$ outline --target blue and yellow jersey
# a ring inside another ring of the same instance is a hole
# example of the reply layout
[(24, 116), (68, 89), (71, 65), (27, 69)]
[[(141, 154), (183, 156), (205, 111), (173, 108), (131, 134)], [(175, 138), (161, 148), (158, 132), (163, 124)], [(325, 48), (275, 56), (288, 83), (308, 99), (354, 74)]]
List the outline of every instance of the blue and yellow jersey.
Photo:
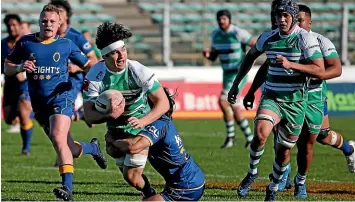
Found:
[[(56, 96), (72, 90), (71, 84), (68, 81), (68, 61), (69, 59), (74, 63), (80, 67), (84, 67), (89, 63), (88, 59), (71, 40), (63, 38), (57, 36), (53, 39), (42, 41), (38, 38), (38, 33), (23, 36), (19, 41), (17, 41), (12, 51), (6, 59), (13, 63), (19, 64), (23, 61), (28, 60), (35, 60), (35, 71), (31, 73), (27, 73), (28, 85), (33, 107), (34, 108), (41, 108), (45, 105), (52, 104), (52, 100), (54, 100)], [(68, 95), (70, 100), (70, 92)]]
[(12, 45), (11, 41), (9, 37), (7, 37), (1, 40), (1, 72), (3, 75), (4, 71), (4, 64), (5, 60), (11, 51), (13, 47), (13, 43)]
[(86, 55), (93, 51), (93, 47), (91, 46), (90, 42), (88, 42), (82, 33), (69, 26), (68, 26), (64, 36), (62, 37), (65, 38), (70, 39), (73, 43), (77, 45), (82, 52)]
[(168, 187), (178, 189), (194, 189), (200, 187), (204, 184), (205, 180), (204, 174), (197, 164), (196, 164), (191, 156), (186, 152), (181, 138), (180, 137), (172, 120), (166, 116), (164, 114), (160, 119), (147, 126), (141, 131), (140, 135), (146, 137), (150, 141), (152, 146), (149, 149), (149, 156), (148, 156), (150, 163), (162, 176), (165, 180)]

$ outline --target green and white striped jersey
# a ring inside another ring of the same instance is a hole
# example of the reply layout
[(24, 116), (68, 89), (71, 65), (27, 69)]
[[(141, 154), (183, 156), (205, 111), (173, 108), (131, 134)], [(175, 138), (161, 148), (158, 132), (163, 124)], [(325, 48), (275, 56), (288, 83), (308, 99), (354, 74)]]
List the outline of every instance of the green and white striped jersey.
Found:
[(227, 32), (223, 31), (222, 29), (218, 28), (213, 31), (211, 35), (211, 44), (212, 49), (216, 50), (218, 54), (223, 70), (233, 70), (238, 69), (241, 61), (244, 55), (244, 53), (242, 49), (241, 44), (249, 44), (252, 38), (252, 36), (249, 32), (238, 27), (234, 25), (230, 25), (230, 26)]
[(161, 86), (155, 76), (148, 68), (136, 61), (131, 60), (127, 60), (127, 66), (122, 72), (113, 72), (108, 69), (103, 60), (92, 67), (86, 76), (84, 83), (84, 88), (83, 93), (84, 101), (90, 101), (95, 102), (98, 96), (103, 92), (110, 89), (114, 89), (120, 91), (125, 99), (125, 110), (121, 117), (113, 122), (107, 122), (107, 128), (118, 128), (129, 134), (135, 135), (139, 133), (141, 129), (134, 129), (127, 123), (127, 119), (132, 116), (135, 117), (140, 118), (147, 114), (151, 110), (148, 104), (147, 98), (147, 94), (154, 92)]
[[(326, 81), (320, 80), (310, 80), (308, 90), (308, 101), (309, 103), (313, 103), (321, 101), (321, 102), (325, 100), (327, 90)], [(339, 56), (334, 45), (329, 39), (318, 33), (317, 33), (310, 31), (310, 32), (313, 36), (317, 38), (324, 59), (339, 58)]]
[(269, 66), (266, 81), (264, 87), (264, 93), (274, 97), (278, 102), (287, 102), (302, 101), (307, 99), (306, 88), (308, 83), (306, 75), (298, 71), (290, 69), (284, 69), (281, 65), (276, 63), (276, 56), (281, 55), (285, 57), (290, 61), (298, 63), (302, 60), (313, 60), (323, 57), (317, 40), (314, 36), (310, 34), (305, 30), (296, 25), (293, 31), (288, 35), (281, 35), (277, 29), (263, 33), (257, 41), (256, 46), (257, 50), (261, 52), (266, 52), (268, 65)]

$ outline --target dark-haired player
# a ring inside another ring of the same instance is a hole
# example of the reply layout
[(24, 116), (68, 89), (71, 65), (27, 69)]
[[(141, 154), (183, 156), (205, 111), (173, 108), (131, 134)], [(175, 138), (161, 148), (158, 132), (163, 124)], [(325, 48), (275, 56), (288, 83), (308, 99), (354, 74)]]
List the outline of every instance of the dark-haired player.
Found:
[[(216, 17), (219, 27), (212, 32), (211, 37), (211, 49), (205, 49), (203, 52), (204, 57), (214, 62), (218, 56), (219, 57), (223, 71), (223, 88), (219, 100), (219, 104), (223, 113), (227, 134), (225, 141), (221, 148), (229, 148), (233, 146), (235, 141), (235, 132), (234, 128), (235, 120), (246, 138), (246, 142), (245, 147), (248, 147), (252, 139), (252, 133), (247, 119), (243, 116), (239, 105), (233, 104), (232, 106), (227, 100), (227, 94), (232, 85), (234, 79), (238, 71), (240, 63), (245, 54), (242, 48), (242, 44), (250, 46), (250, 47), (254, 45), (256, 41), (249, 32), (238, 27), (232, 24), (232, 18), (231, 13), (227, 10), (221, 10), (217, 12)], [(247, 80), (246, 76), (239, 86), (242, 90)]]
[[(22, 73), (15, 76), (5, 76), (4, 96), (3, 105), (5, 121), (7, 124), (11, 124), (15, 120), (17, 116), (19, 116), (20, 122), (20, 131), (22, 139), (22, 154), (26, 155), (30, 153), (30, 144), (33, 131), (33, 123), (30, 116), (32, 110), (28, 91), (27, 82), (24, 73)], [(4, 19), (4, 23), (7, 27), (8, 37), (4, 38), (1, 42), (1, 60), (2, 70), (4, 70), (4, 65), (5, 59), (8, 55), (13, 47), (15, 43), (22, 35), (21, 25), (21, 21), (20, 17), (16, 14), (7, 14)]]
[[(191, 155), (188, 154), (185, 149), (182, 141), (172, 120), (172, 115), (175, 105), (174, 96), (170, 95), (169, 90), (165, 88), (163, 88), (169, 100), (170, 108), (168, 112), (157, 120), (145, 127), (139, 134), (139, 135), (132, 139), (129, 138), (120, 140), (117, 136), (107, 133), (105, 138), (107, 143), (107, 151), (112, 157), (119, 156), (121, 151), (127, 154), (135, 154), (140, 152), (149, 147), (149, 153), (148, 158), (150, 163), (153, 167), (164, 179), (166, 181), (165, 188), (161, 193), (143, 199), (149, 201), (198, 201), (202, 196), (204, 191), (205, 181), (204, 175), (202, 171), (194, 161)], [(154, 108), (154, 104), (149, 100), (149, 105)]]
[[(74, 42), (85, 55), (89, 58), (90, 62), (88, 66), (89, 68), (97, 62), (97, 58), (89, 41), (87, 41), (83, 34), (70, 26), (70, 19), (73, 13), (69, 1), (65, 0), (51, 0), (50, 3), (54, 5), (59, 9), (62, 22), (57, 34), (63, 38), (67, 38)], [(70, 62), (69, 65), (69, 81), (71, 81), (74, 92), (75, 100), (81, 99), (80, 93), (82, 90), (83, 82), (84, 78), (84, 74), (83, 70), (76, 65)], [(83, 111), (81, 107), (75, 106), (76, 111), (75, 112), (74, 121), (83, 120)], [(90, 128), (91, 126), (89, 123), (88, 125)]]
[[(90, 123), (107, 123), (107, 133), (118, 138), (127, 138), (137, 136), (147, 126), (158, 119), (169, 110), (169, 102), (161, 85), (152, 72), (146, 67), (140, 63), (127, 58), (127, 50), (124, 41), (132, 36), (132, 33), (121, 24), (105, 22), (98, 27), (96, 38), (96, 44), (101, 51), (104, 60), (96, 64), (88, 73), (85, 79), (84, 94), (84, 103), (85, 119)], [(135, 154), (122, 155), (120, 158), (116, 158), (116, 164), (122, 169), (125, 180), (132, 186), (143, 193), (145, 197), (153, 196), (156, 192), (149, 185), (147, 178), (142, 174), (148, 157), (148, 148)], [(99, 94), (109, 89), (119, 90), (123, 95), (125, 100), (125, 104), (116, 105), (112, 104), (112, 113), (108, 114), (103, 114), (97, 111), (94, 107), (95, 102)], [(148, 104), (147, 99), (151, 99), (154, 104), (152, 109)]]
[[(276, 156), (273, 166), (272, 180), (271, 184), (267, 187), (265, 201), (276, 201), (276, 193), (278, 190), (279, 183), (285, 171), (289, 165), (290, 156), (290, 152), (298, 140), (305, 119), (307, 106), (307, 89), (305, 89), (308, 75), (312, 75), (319, 78), (325, 71), (323, 57), (317, 39), (297, 25), (298, 19), (298, 6), (294, 0), (279, 0), (276, 5), (276, 9), (278, 29), (263, 33), (259, 38), (256, 44), (248, 53), (242, 63), (240, 70), (228, 95), (229, 101), (234, 104), (238, 93), (238, 85), (250, 69), (258, 56), (265, 52), (267, 56), (269, 66), (263, 94), (255, 120), (256, 127), (254, 136), (261, 136), (268, 137), (274, 126), (278, 126), (277, 142), (275, 146)], [(254, 138), (250, 147), (250, 167), (247, 175), (238, 187), (238, 195), (244, 196), (249, 192), (252, 182), (257, 178), (258, 174), (255, 164), (258, 164), (264, 149), (265, 142), (259, 142), (257, 138)], [(306, 64), (300, 63), (307, 60)]]
[(89, 62), (87, 58), (74, 43), (67, 39), (58, 37), (56, 34), (60, 24), (60, 17), (58, 8), (52, 5), (48, 4), (41, 11), (39, 20), (40, 32), (24, 36), (17, 41), (13, 49), (5, 61), (5, 74), (10, 76), (26, 71), (28, 79), (29, 90), (32, 106), (35, 113), (35, 117), (42, 127), (52, 142), (54, 148), (60, 160), (59, 171), (62, 177), (62, 186), (54, 189), (53, 192), (58, 198), (66, 200), (72, 200), (73, 180), (73, 157), (78, 157), (84, 154), (91, 154), (102, 169), (107, 167), (106, 160), (101, 151), (99, 145), (98, 141), (95, 137), (91, 143), (78, 142), (74, 142), (69, 132), (73, 110), (74, 94), (68, 79), (68, 61), (69, 59), (80, 67), (85, 68)]

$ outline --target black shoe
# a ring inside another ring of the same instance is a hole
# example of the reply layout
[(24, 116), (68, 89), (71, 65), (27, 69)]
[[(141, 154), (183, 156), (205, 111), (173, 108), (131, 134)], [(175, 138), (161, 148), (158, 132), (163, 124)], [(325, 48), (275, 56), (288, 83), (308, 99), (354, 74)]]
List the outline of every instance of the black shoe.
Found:
[(224, 144), (220, 147), (223, 149), (231, 148), (234, 144), (235, 140), (235, 137), (228, 137), (226, 138)]
[(276, 201), (277, 194), (276, 192), (269, 189), (269, 187), (268, 185), (266, 189), (266, 193), (265, 200), (263, 201), (268, 201), (272, 202)]
[(21, 154), (25, 156), (30, 155), (30, 151), (26, 149), (23, 149), (21, 153)]
[(107, 160), (103, 153), (102, 152), (100, 146), (99, 140), (96, 138), (94, 138), (89, 142), (97, 145), (98, 152), (97, 155), (93, 155), (94, 160), (96, 161), (99, 166), (103, 169), (106, 169), (107, 167)]
[(72, 193), (66, 185), (63, 185), (59, 187), (53, 189), (53, 192), (57, 199), (61, 199), (65, 201), (73, 201), (73, 195)]

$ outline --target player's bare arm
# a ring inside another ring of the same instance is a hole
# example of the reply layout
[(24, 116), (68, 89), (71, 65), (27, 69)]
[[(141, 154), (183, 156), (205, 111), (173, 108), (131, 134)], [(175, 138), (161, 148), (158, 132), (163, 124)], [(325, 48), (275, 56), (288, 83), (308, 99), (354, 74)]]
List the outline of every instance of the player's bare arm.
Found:
[(228, 101), (232, 104), (234, 104), (236, 101), (236, 97), (238, 93), (238, 86), (239, 84), (242, 80), (245, 77), (252, 67), (255, 61), (262, 53), (263, 52), (258, 51), (255, 45), (249, 51), (245, 57), (242, 61), (237, 75), (235, 79), (234, 80), (233, 85), (231, 89), (228, 94)]
[(203, 52), (203, 56), (209, 60), (211, 61), (215, 61), (216, 60), (218, 56), (218, 52), (213, 48), (209, 49), (204, 49)]
[(340, 59), (338, 57), (336, 58), (332, 58), (326, 59), (324, 60), (325, 64), (325, 70), (324, 74), (320, 77), (320, 79), (325, 80), (334, 78), (339, 77), (342, 73), (342, 67)]
[(134, 138), (131, 138), (116, 140), (113, 139), (112, 136), (107, 134), (105, 137), (105, 139), (106, 143), (110, 144), (111, 147), (115, 147), (113, 148), (127, 154), (137, 154), (146, 149), (146, 148), (151, 146), (151, 142), (145, 137), (141, 136), (138, 136)]
[(304, 73), (306, 73), (316, 77), (319, 78), (323, 77), (323, 75), (325, 71), (324, 62), (323, 58), (320, 58), (312, 60), (308, 60), (306, 64), (297, 63), (288, 61), (288, 60), (286, 57), (279, 55), (276, 58), (276, 63), (281, 64), (282, 64), (282, 67), (286, 69), (292, 69), (300, 71)]
[(147, 95), (149, 99), (153, 102), (154, 105), (151, 111), (140, 119), (138, 119), (135, 117), (130, 117), (128, 120), (132, 127), (135, 128), (140, 128), (145, 126), (155, 121), (159, 118), (169, 110), (169, 102), (167, 97), (162, 87), (160, 87), (155, 91)]
[(251, 86), (243, 100), (243, 104), (246, 110), (254, 108), (253, 107), (253, 103), (255, 99), (255, 97), (254, 95), (258, 88), (266, 81), (266, 77), (268, 69), (268, 65), (266, 60), (261, 67), (258, 70), (253, 81)]
[(27, 72), (31, 72), (35, 71), (35, 60), (27, 60), (23, 63), (21, 64), (17, 64), (10, 62), (12, 61), (6, 60), (4, 66), (4, 70), (5, 75), (10, 76), (12, 76), (18, 74), (18, 73), (26, 71)]
[(88, 53), (87, 56), (89, 59), (90, 60), (89, 67), (90, 68), (95, 64), (99, 61), (98, 60), (96, 56), (94, 51), (92, 51)]

